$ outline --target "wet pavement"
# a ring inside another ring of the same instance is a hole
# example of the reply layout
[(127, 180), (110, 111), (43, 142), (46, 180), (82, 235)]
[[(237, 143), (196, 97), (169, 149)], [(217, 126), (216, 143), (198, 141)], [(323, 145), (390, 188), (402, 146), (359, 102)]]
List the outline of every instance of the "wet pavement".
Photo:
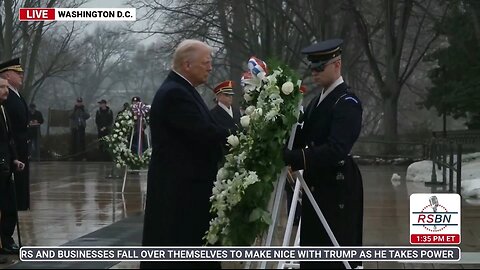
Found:
[[(36, 162), (31, 164), (31, 199), (32, 203), (30, 211), (19, 212), (22, 242), (23, 246), (55, 246), (82, 241), (98, 241), (92, 233), (115, 223), (128, 217), (132, 218), (141, 215), (145, 199), (146, 183), (146, 172), (128, 175), (125, 193), (121, 193), (123, 178), (107, 178), (112, 172), (110, 163), (64, 162)], [(361, 166), (364, 181), (365, 203), (364, 246), (409, 246), (409, 195), (413, 193), (433, 191), (420, 183), (404, 182), (406, 167), (384, 166)], [(462, 242), (460, 246), (463, 252), (480, 252), (480, 205), (462, 203)], [(472, 268), (480, 266), (480, 257), (477, 264), (411, 264), (392, 262), (365, 262), (365, 268)], [(138, 268), (138, 262), (123, 262), (111, 265), (101, 268)], [(0, 264), (0, 270), (18, 262), (18, 257), (9, 255), (10, 264)], [(393, 173), (398, 173), (403, 179), (395, 183), (390, 181)], [(141, 230), (141, 221), (129, 226), (134, 230)], [(120, 170), (115, 173), (124, 177)], [(477, 253), (470, 253), (474, 259)], [(20, 268), (21, 263), (13, 267)], [(59, 263), (58, 268), (65, 268)]]
[[(97, 230), (130, 216), (142, 212), (144, 202), (146, 186), (146, 172), (128, 175), (126, 189), (122, 195), (121, 191), (123, 178), (107, 178), (112, 172), (110, 163), (64, 162), (36, 162), (31, 164), (31, 210), (19, 212), (22, 245), (27, 246), (58, 246)], [(18, 261), (18, 257), (9, 256), (10, 261), (14, 263)], [(13, 237), (18, 244), (17, 233)], [(116, 171), (117, 175), (123, 176), (122, 172)], [(0, 268), (5, 268), (6, 264), (0, 264)]]

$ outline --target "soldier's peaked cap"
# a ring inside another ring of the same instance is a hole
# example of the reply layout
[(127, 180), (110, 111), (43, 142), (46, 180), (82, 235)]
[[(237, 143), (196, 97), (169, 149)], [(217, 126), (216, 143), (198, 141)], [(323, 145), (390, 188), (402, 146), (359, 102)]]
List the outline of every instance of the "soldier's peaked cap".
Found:
[(225, 81), (224, 81), (218, 84), (213, 90), (216, 95), (221, 93), (229, 95), (234, 95), (233, 89), (234, 83), (233, 81), (229, 80)]
[(321, 42), (315, 43), (301, 50), (302, 54), (306, 54), (309, 61), (314, 63), (319, 62), (326, 62), (332, 59), (341, 55), (342, 49), (343, 39), (332, 39), (326, 40)]
[(4, 62), (0, 64), (0, 73), (10, 70), (19, 71), (17, 72), (22, 72), (24, 71), (21, 66), (20, 64), (20, 60), (19, 58), (15, 58), (8, 61)]

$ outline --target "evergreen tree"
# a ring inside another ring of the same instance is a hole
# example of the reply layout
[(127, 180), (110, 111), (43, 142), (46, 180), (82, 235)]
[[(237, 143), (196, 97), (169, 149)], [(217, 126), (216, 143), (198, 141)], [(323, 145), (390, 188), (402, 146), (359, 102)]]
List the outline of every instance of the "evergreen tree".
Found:
[(428, 108), (435, 107), (440, 115), (451, 115), (456, 118), (461, 117), (466, 117), (470, 120), (465, 124), (471, 129), (480, 129), (480, 29), (478, 19), (480, 16), (480, 3), (470, 0), (459, 1), (451, 10), (449, 15), (445, 21), (439, 25), (443, 35), (447, 38), (448, 46), (438, 49), (429, 57), (427, 61), (437, 61), (437, 67), (430, 71), (429, 76), (434, 86), (428, 89), (428, 94), (424, 104)]

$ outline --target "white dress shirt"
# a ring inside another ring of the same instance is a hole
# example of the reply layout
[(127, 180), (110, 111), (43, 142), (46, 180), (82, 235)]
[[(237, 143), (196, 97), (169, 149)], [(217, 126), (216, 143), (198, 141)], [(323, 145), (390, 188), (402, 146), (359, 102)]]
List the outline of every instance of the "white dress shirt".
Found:
[(218, 105), (222, 108), (233, 118), (233, 112), (231, 107), (227, 108), (223, 103), (219, 102), (218, 101)]
[(181, 74), (178, 72), (172, 69), (172, 71), (184, 79), (191, 85), (193, 86), (193, 84)]
[(19, 97), (21, 97), (18, 91), (19, 90), (17, 90), (9, 84), (9, 88), (15, 93), (17, 93), (15, 94)]
[(337, 86), (344, 82), (343, 78), (341, 75), (338, 79), (325, 90), (323, 90), (318, 103), (317, 106), (334, 90)]

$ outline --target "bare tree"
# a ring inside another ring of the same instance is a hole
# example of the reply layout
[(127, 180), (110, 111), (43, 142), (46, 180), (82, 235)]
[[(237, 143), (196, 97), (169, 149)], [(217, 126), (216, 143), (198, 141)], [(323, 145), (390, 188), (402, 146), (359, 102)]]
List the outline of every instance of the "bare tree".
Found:
[(166, 76), (170, 66), (168, 59), (168, 55), (166, 55), (155, 45), (153, 44), (146, 47), (140, 46), (135, 52), (135, 54), (130, 56), (128, 60), (123, 62), (119, 67), (117, 73), (113, 75), (114, 80), (118, 80), (125, 90), (125, 94), (121, 97), (129, 99), (133, 96), (141, 96), (145, 102), (149, 103), (152, 99), (161, 82)]
[(398, 135), (398, 100), (403, 87), (420, 62), (440, 35), (435, 28), (435, 23), (444, 18), (449, 4), (441, 3), (437, 7), (438, 1), (428, 0), (423, 1), (405, 0), (386, 0), (376, 7), (369, 1), (358, 1), (348, 0), (349, 5), (345, 8), (350, 11), (355, 20), (362, 46), (381, 97), (383, 105), (383, 127), (385, 139), (396, 140)]
[[(265, 60), (272, 58), (280, 59), (296, 70), (302, 63), (301, 48), (310, 44), (313, 40), (349, 33), (348, 20), (343, 18), (338, 12), (341, 5), (333, 1), (304, 1), (282, 0), (260, 1), (208, 0), (195, 1), (191, 0), (161, 1), (131, 0), (130, 4), (140, 10), (146, 10), (146, 14), (141, 20), (150, 24), (144, 29), (136, 32), (155, 34), (163, 34), (166, 43), (173, 47), (181, 40), (187, 38), (195, 38), (206, 40), (224, 54), (215, 60), (224, 65), (227, 70), (228, 78), (239, 82), (242, 73), (246, 67), (246, 62), (249, 56), (255, 55)], [(329, 25), (318, 27), (319, 16)], [(318, 15), (321, 10), (323, 17)]]
[(85, 104), (95, 104), (97, 99), (111, 93), (120, 83), (114, 79), (116, 74), (123, 63), (127, 62), (131, 55), (136, 42), (128, 34), (117, 29), (108, 29), (104, 27), (98, 27), (91, 33), (76, 41), (72, 56), (78, 64), (77, 68), (61, 78), (69, 85), (69, 87), (76, 97), (83, 97)]
[[(4, 61), (10, 59), (14, 56), (19, 56), (25, 71), (23, 94), (27, 100), (30, 100), (32, 94), (39, 83), (38, 77), (46, 78), (50, 74), (37, 74), (36, 69), (38, 62), (39, 51), (41, 47), (46, 32), (58, 30), (55, 22), (36, 21), (20, 22), (18, 16), (20, 7), (41, 7), (45, 8), (60, 7), (78, 7), (86, 1), (84, 0), (70, 0), (66, 1), (50, 0), (45, 1), (31, 0), (5, 0), (0, 3), (0, 60)], [(71, 35), (76, 28), (70, 28), (71, 34), (67, 33), (62, 41), (60, 41), (60, 50), (65, 49), (64, 45), (65, 41), (71, 42)], [(54, 66), (61, 63), (55, 62)]]

